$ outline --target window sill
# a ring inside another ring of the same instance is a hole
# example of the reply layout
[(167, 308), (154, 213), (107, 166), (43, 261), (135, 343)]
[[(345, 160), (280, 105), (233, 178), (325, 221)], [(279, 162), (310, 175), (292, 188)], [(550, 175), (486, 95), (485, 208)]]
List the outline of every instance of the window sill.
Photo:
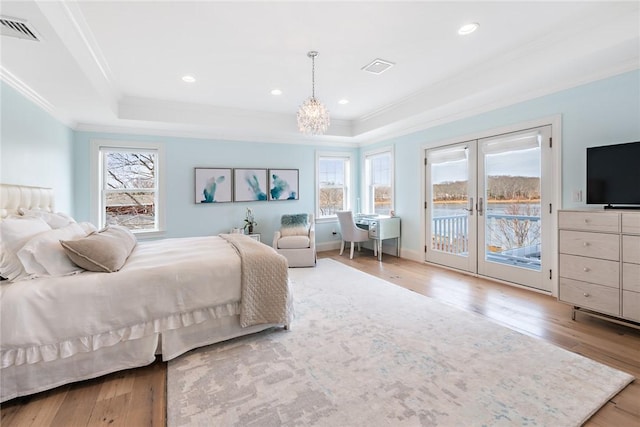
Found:
[(317, 223), (329, 223), (338, 222), (338, 220), (337, 216), (330, 216), (332, 217), (328, 217), (316, 218), (315, 221)]

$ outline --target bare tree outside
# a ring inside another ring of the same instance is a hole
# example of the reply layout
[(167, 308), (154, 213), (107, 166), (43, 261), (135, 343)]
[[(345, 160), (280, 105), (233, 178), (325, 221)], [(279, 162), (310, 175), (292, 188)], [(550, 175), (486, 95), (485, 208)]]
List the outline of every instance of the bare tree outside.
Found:
[[(488, 188), (487, 192), (488, 198), (487, 214), (489, 235), (487, 244), (490, 251), (500, 251), (509, 249), (530, 247), (532, 251), (536, 252), (535, 247), (541, 242), (540, 203), (540, 178), (536, 177), (506, 176), (489, 176), (488, 181)], [(492, 203), (506, 203), (501, 214), (490, 215)]]
[(318, 162), (318, 203), (319, 217), (334, 216), (336, 212), (345, 208), (346, 194), (347, 189), (344, 183), (348, 180), (348, 164), (349, 162), (347, 158), (333, 157), (321, 157)]
[(106, 181), (104, 189), (105, 193), (105, 214), (107, 224), (117, 224), (133, 229), (155, 229), (156, 163), (156, 154), (148, 152), (105, 152)]
[[(517, 200), (520, 201), (525, 200), (534, 201), (540, 199), (540, 179), (536, 177), (508, 176), (489, 176), (487, 184), (488, 189), (487, 194), (489, 203), (494, 202), (501, 202)], [(433, 185), (434, 196), (433, 198), (436, 203), (440, 202), (455, 201), (466, 202), (468, 193), (467, 186), (467, 181), (450, 181)]]
[(505, 217), (496, 219), (489, 226), (494, 241), (490, 243), (501, 248), (519, 248), (539, 244), (541, 235), (540, 221), (528, 219), (527, 217), (540, 218), (540, 206), (527, 203), (511, 203), (505, 209)]
[(332, 187), (328, 186), (326, 187), (321, 186), (319, 193), (319, 208), (322, 216), (334, 215), (338, 211), (343, 209), (344, 205), (344, 189), (341, 187)]
[(368, 188), (368, 193), (365, 199), (367, 204), (364, 208), (365, 212), (381, 215), (389, 215), (393, 207), (392, 202), (393, 197), (392, 190), (392, 154), (390, 150), (376, 153), (365, 155), (365, 183)]
[(389, 215), (392, 207), (392, 202), (391, 197), (392, 191), (391, 186), (387, 185), (375, 185), (374, 188), (374, 213), (381, 215)]

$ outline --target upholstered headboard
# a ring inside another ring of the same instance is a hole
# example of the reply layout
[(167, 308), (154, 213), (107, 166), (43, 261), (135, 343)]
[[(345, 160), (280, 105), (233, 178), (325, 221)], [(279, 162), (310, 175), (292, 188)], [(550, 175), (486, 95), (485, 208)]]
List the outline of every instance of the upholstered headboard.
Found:
[(12, 214), (18, 213), (19, 208), (30, 209), (38, 209), (53, 212), (54, 208), (54, 200), (53, 189), (49, 188), (18, 185), (6, 184), (0, 184), (0, 219)]

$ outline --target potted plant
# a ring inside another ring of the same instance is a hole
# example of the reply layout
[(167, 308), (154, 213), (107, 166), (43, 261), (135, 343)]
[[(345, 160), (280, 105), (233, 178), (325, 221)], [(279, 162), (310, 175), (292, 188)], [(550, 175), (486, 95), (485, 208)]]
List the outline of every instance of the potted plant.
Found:
[(253, 213), (250, 208), (247, 208), (246, 211), (245, 219), (244, 220), (245, 224), (244, 226), (245, 234), (252, 234), (254, 226), (257, 226), (257, 222), (255, 222), (254, 214)]

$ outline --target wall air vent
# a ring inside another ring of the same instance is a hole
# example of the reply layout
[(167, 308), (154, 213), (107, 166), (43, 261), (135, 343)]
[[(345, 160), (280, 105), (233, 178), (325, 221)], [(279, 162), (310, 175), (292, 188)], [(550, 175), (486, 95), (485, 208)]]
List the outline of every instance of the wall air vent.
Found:
[(362, 68), (362, 70), (375, 74), (380, 74), (395, 65), (394, 63), (378, 58)]
[(0, 34), (3, 35), (27, 40), (40, 41), (37, 33), (34, 28), (29, 25), (27, 21), (15, 18), (0, 16)]

